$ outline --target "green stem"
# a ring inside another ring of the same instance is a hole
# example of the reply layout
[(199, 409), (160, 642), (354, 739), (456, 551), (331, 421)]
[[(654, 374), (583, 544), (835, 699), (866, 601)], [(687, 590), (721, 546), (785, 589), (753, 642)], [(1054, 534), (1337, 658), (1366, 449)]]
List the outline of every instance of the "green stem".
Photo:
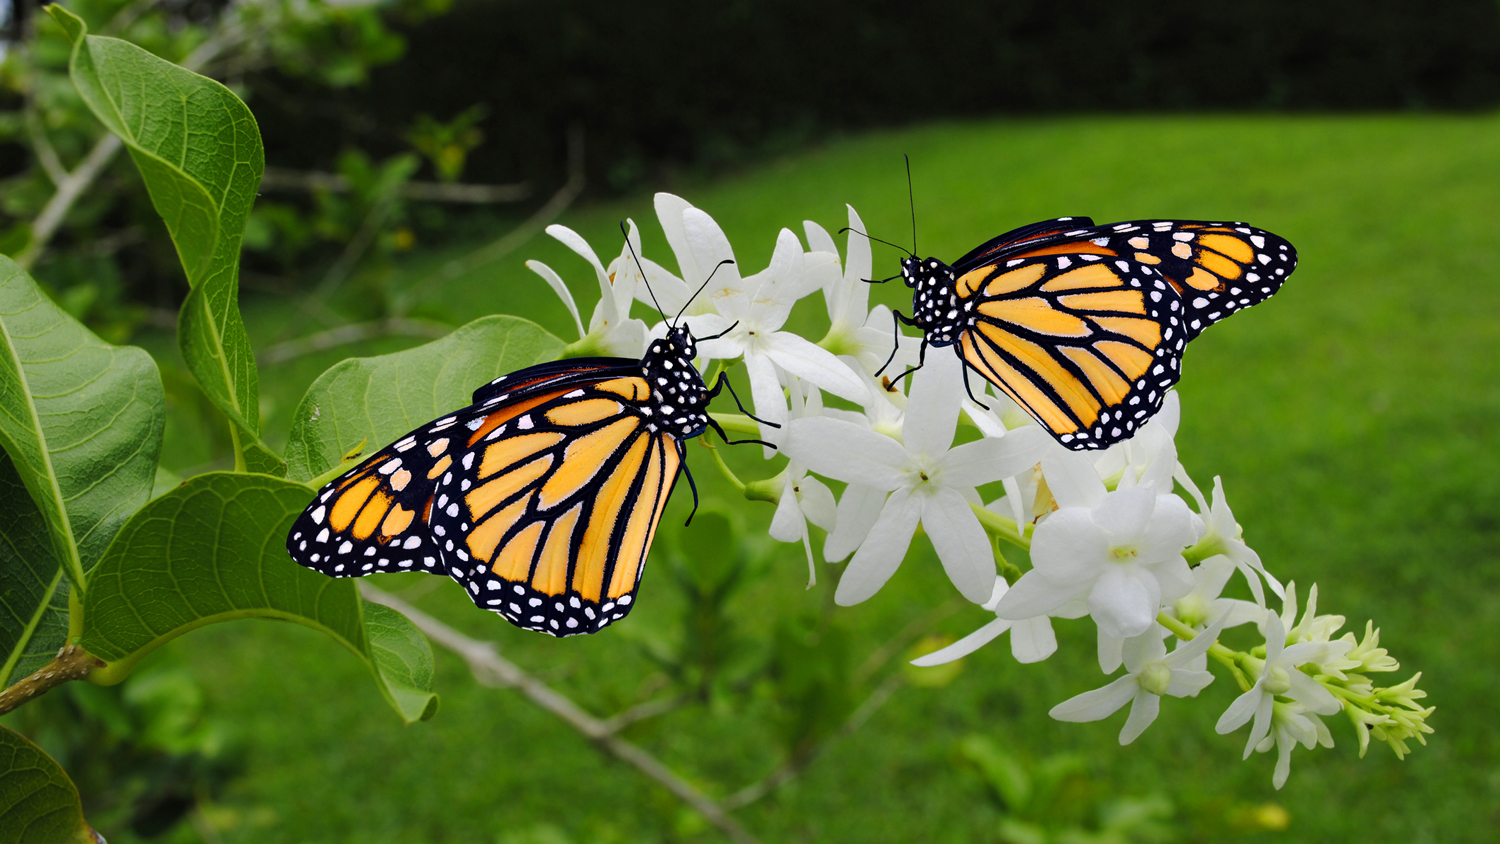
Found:
[[(1242, 691), (1247, 691), (1253, 686), (1239, 664), (1241, 656), (1249, 656), (1229, 649), (1215, 642), (1208, 650), (1208, 655), (1228, 668)], [(1162, 612), (1158, 614), (1157, 622), (1184, 641), (1191, 641), (1199, 634), (1179, 619)]]
[(228, 425), (231, 438), (234, 455), (234, 472), (243, 473), (248, 471), (242, 448), (239, 426), (232, 420), (225, 419)]
[(746, 415), (740, 414), (710, 412), (709, 416), (728, 432), (758, 437), (760, 433), (757, 423)]
[(706, 447), (713, 453), (713, 458), (721, 473), (735, 488), (741, 494), (745, 493), (746, 486), (726, 464), (719, 449), (707, 444)]
[(987, 533), (1024, 550), (1030, 550), (1033, 526), (1029, 525), (1022, 529), (1012, 520), (971, 502), (971, 508), (978, 518)]

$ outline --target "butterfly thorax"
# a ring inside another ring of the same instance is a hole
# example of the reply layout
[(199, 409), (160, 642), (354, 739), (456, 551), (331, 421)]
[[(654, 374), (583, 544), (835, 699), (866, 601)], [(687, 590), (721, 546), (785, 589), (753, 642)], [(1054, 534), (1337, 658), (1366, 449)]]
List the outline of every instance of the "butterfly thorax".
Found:
[(913, 323), (923, 331), (929, 345), (941, 347), (956, 343), (961, 333), (974, 324), (973, 299), (960, 301), (957, 291), (957, 277), (954, 269), (934, 258), (922, 258), (910, 257), (901, 260), (903, 281), (913, 289)]
[(699, 435), (708, 425), (707, 407), (709, 402), (708, 390), (692, 362), (696, 354), (696, 342), (684, 326), (672, 329), (666, 338), (652, 342), (641, 362), (644, 375), (652, 390), (650, 400), (640, 411), (648, 418), (647, 427), (652, 432), (664, 431), (680, 439), (687, 439)]

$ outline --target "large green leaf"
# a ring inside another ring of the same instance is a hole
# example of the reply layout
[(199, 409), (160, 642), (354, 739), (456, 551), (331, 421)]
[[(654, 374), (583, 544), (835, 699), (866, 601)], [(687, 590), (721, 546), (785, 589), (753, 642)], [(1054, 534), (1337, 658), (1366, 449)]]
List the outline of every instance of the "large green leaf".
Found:
[(367, 358), (349, 358), (327, 370), (309, 388), (298, 408), (286, 451), (289, 476), (299, 480), (313, 479), (337, 467), (346, 454), (364, 444), (367, 452), (393, 441), (418, 426), (452, 410), (468, 405), (474, 390), (503, 374), (558, 357), (564, 342), (529, 321), (511, 316), (492, 316), (475, 320), (441, 339), (402, 352)]
[(85, 571), (96, 563), (120, 527), (149, 498), (164, 430), (164, 390), (155, 363), (143, 349), (108, 345), (51, 302), (26, 273), (6, 257), (0, 256), (0, 445), (6, 456), (0, 463), (0, 683), (6, 683), (39, 653), (56, 649), (59, 618), (46, 607), (64, 607), (68, 581), (82, 585)]
[(0, 667), (0, 688), (10, 685), (14, 680), (28, 675), (51, 659), (65, 642), (67, 630), (67, 590), (62, 567), (53, 552), (46, 522), (22, 482), (8, 454), (0, 452), (0, 535), (0, 641), (6, 648)]
[(95, 839), (82, 814), (81, 801), (75, 786), (59, 765), (33, 743), (8, 728), (0, 727), (0, 844), (95, 844)]
[(74, 45), (70, 68), (73, 82), (96, 117), (125, 143), (172, 238), (192, 289), (179, 316), (179, 345), (186, 364), (212, 402), (232, 421), (240, 453), (251, 468), (281, 474), (282, 463), (259, 439), (258, 384), (254, 358), (238, 306), (238, 268), (242, 236), (264, 167), (264, 154), (257, 126), (249, 109), (225, 86), (157, 57), (124, 40), (88, 35), (83, 21), (54, 3), (47, 9), (65, 29)]
[(312, 497), (306, 486), (265, 475), (219, 472), (197, 476), (148, 503), (126, 524), (94, 570), (84, 602), (82, 647), (109, 665), (90, 674), (90, 681), (109, 683), (123, 679), (141, 658), (180, 634), (213, 623), (245, 618), (263, 618), (296, 622), (328, 633), (369, 664), (383, 694), (406, 722), (424, 719), (436, 712), (437, 698), (431, 691), (433, 660), (429, 644), (403, 615), (361, 601), (352, 579), (333, 579), (296, 565), (285, 552), (286, 533)]

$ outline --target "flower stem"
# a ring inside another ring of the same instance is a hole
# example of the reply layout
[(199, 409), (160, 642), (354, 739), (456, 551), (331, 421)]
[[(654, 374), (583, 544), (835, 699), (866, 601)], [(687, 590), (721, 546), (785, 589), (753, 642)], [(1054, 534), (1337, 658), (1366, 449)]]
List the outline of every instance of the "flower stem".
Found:
[[(1228, 668), (1242, 691), (1248, 691), (1253, 685), (1240, 666), (1241, 658), (1249, 655), (1228, 649), (1216, 642), (1208, 648), (1208, 655)], [(1162, 611), (1157, 618), (1157, 622), (1184, 641), (1190, 641), (1196, 637), (1198, 633), (1178, 619)]]
[(1032, 528), (1029, 524), (1022, 530), (1015, 521), (995, 513), (971, 502), (970, 506), (986, 532), (1019, 548), (1030, 551)]
[(745, 415), (739, 414), (710, 412), (709, 416), (728, 432), (759, 437), (760, 432), (757, 423)]

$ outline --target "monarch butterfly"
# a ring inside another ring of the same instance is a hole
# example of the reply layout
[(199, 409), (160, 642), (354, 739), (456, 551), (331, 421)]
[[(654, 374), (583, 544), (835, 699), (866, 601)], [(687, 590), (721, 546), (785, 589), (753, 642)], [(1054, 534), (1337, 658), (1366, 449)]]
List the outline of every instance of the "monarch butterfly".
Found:
[(422, 571), (454, 577), (478, 607), (496, 612), (518, 626), (560, 637), (595, 632), (629, 613), (661, 512), (685, 462), (684, 442), (711, 427), (728, 443), (723, 430), (707, 413), (708, 402), (730, 383), (723, 373), (710, 390), (692, 364), (697, 342), (685, 326), (674, 326), (640, 358), (582, 358), (538, 365), (500, 377), (475, 391), (472, 405), (416, 429), (324, 487), (290, 530), (287, 547), (295, 562), (336, 578), (394, 571)]
[(952, 346), (963, 361), (1010, 397), (1071, 450), (1100, 449), (1128, 438), (1159, 409), (1168, 389), (1178, 381), (1183, 347), (1211, 324), (1273, 296), (1297, 265), (1296, 250), (1282, 237), (1244, 224), (1172, 220), (1141, 220), (1097, 226), (1087, 217), (1062, 217), (1017, 228), (978, 247), (951, 265), (913, 254), (901, 260), (901, 279), (914, 290), (912, 317), (895, 312), (893, 319), (923, 330), (922, 357), (928, 346)]

